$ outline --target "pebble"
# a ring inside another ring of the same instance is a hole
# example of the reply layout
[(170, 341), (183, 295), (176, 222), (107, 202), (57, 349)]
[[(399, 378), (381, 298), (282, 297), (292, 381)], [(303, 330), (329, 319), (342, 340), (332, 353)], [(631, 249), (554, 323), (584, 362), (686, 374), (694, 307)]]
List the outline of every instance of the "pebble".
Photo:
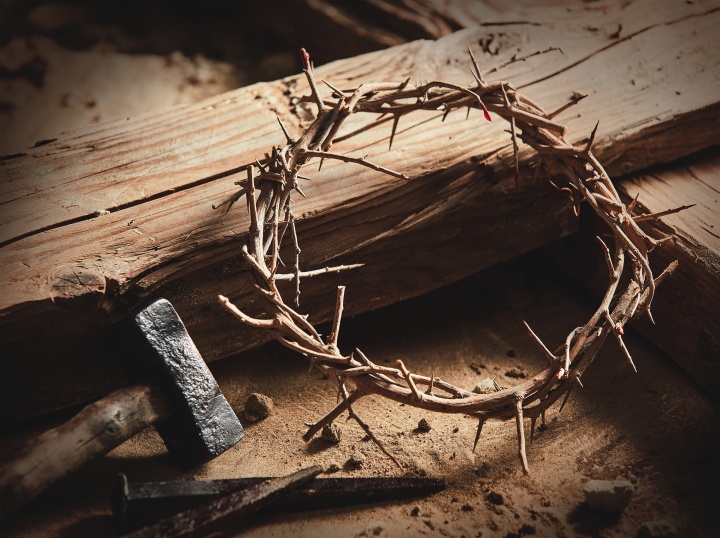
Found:
[(272, 413), (274, 406), (273, 400), (269, 397), (265, 395), (257, 393), (252, 393), (247, 399), (245, 403), (245, 417), (248, 421), (253, 422), (267, 418)]
[(350, 457), (347, 462), (350, 467), (355, 468), (361, 468), (364, 463), (366, 459), (365, 455), (358, 451), (355, 451)]
[(674, 538), (677, 533), (675, 527), (665, 520), (658, 520), (645, 522), (640, 526), (637, 535), (638, 538)]
[(602, 480), (590, 480), (585, 487), (585, 493), (586, 499), (590, 508), (598, 512), (613, 513), (618, 513), (623, 511), (628, 504), (634, 492), (634, 488), (631, 482), (624, 480), (616, 480), (612, 481)]
[(333, 423), (325, 425), (322, 429), (321, 437), (324, 441), (336, 444), (340, 442), (342, 434), (341, 430), (338, 426)]
[(341, 469), (339, 465), (337, 463), (333, 462), (328, 465), (325, 472), (328, 474), (339, 472)]
[(418, 422), (418, 430), (425, 432), (429, 432), (432, 428), (428, 421), (424, 418)]
[(472, 392), (480, 394), (488, 394), (496, 392), (500, 390), (500, 388), (494, 380), (490, 378), (485, 378), (476, 385)]

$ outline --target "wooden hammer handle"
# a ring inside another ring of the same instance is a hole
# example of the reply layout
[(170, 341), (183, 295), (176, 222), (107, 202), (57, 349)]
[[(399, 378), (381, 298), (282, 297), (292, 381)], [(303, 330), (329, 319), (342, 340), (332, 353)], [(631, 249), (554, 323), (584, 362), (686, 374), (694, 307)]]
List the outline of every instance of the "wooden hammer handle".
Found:
[(105, 398), (89, 405), (67, 422), (42, 434), (23, 447), (17, 457), (0, 468), (0, 519), (13, 512), (47, 487), (91, 461), (103, 455), (155, 422), (169, 417), (173, 410), (162, 389), (150, 383), (143, 383), (115, 391)]

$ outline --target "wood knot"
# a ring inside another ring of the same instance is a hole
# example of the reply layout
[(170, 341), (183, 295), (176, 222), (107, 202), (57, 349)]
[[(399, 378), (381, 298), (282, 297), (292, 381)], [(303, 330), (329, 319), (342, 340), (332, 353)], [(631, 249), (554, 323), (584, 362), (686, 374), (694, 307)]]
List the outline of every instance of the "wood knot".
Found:
[(97, 305), (105, 296), (107, 284), (105, 277), (95, 272), (79, 269), (62, 268), (51, 278), (50, 297), (54, 304), (66, 308), (86, 307), (90, 305)]

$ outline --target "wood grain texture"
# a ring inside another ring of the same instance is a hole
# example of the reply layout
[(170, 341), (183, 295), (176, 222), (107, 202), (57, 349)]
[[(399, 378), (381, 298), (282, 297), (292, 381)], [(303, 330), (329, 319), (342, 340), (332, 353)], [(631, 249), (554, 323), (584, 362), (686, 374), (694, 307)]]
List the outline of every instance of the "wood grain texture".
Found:
[[(308, 91), (302, 78), (293, 77), (281, 81), (254, 85), (192, 105), (62, 134), (56, 141), (0, 160), (2, 210), (0, 260), (3, 271), (0, 298), (0, 365), (2, 418), (5, 422), (84, 401), (126, 381), (125, 359), (112, 339), (112, 324), (141, 302), (162, 295), (172, 301), (207, 361), (223, 358), (264, 341), (266, 336), (238, 326), (215, 301), (221, 292), (250, 313), (256, 311), (249, 277), (237, 253), (248, 221), (244, 211), (236, 207), (226, 215), (210, 207), (231, 194), (244, 166), (283, 140), (275, 116), (297, 133), (312, 112), (292, 98)], [(534, 182), (527, 165), (532, 153), (523, 150), (521, 188), (512, 188), (512, 145), (501, 121), (485, 122), (479, 114), (454, 113), (441, 123), (438, 114), (418, 115), (401, 123), (392, 150), (388, 151), (389, 124), (380, 125), (334, 147), (338, 152), (362, 156), (410, 175), (408, 182), (342, 163), (326, 162), (321, 171), (310, 165), (306, 199), (296, 204), (304, 270), (335, 263), (366, 263), (365, 268), (304, 283), (301, 306), (316, 323), (331, 316), (337, 283), (347, 284), (346, 311), (349, 316), (423, 293), (571, 233), (577, 226), (561, 195), (542, 181)], [(573, 140), (584, 139), (599, 118), (603, 121), (594, 148), (610, 174), (625, 173), (692, 153), (716, 143), (720, 121), (718, 97), (718, 2), (705, 2), (654, 15), (651, 24), (615, 39), (585, 27), (593, 17), (502, 25), (502, 48), (486, 62), (499, 63), (515, 54), (560, 46), (566, 53), (548, 53), (511, 66), (499, 73), (550, 110), (565, 104), (576, 90), (590, 96), (563, 117)], [(316, 74), (343, 88), (378, 80), (439, 79), (468, 84), (466, 46), (486, 38), (489, 28), (473, 28), (434, 41), (419, 41), (319, 67)], [(348, 131), (371, 120), (358, 118), (347, 124)]]
[[(487, 33), (478, 44), (490, 60), (507, 46), (505, 25), (563, 25), (567, 34), (580, 34), (594, 33), (600, 42), (610, 43), (614, 40), (622, 39), (668, 21), (706, 12), (717, 7), (713, 1), (675, 2), (659, 2), (651, 0), (596, 0), (591, 3), (568, 0), (520, 0), (509, 2), (493, 0), (479, 1), (457, 0), (415, 0), (411, 2), (389, 2), (374, 0), (357, 0), (351, 3), (339, 4), (330, 0), (299, 0), (281, 11), (269, 5), (258, 8), (256, 15), (267, 27), (267, 31), (279, 40), (293, 46), (317, 49), (316, 58), (325, 61), (337, 59), (338, 51), (347, 51), (354, 55), (385, 48), (417, 39), (437, 39), (461, 29), (477, 26), (486, 27)], [(569, 49), (565, 53), (572, 54), (592, 51), (593, 47), (580, 46), (579, 50)], [(289, 26), (293, 26), (293, 32), (284, 31)], [(573, 24), (579, 20), (584, 20), (582, 25)]]

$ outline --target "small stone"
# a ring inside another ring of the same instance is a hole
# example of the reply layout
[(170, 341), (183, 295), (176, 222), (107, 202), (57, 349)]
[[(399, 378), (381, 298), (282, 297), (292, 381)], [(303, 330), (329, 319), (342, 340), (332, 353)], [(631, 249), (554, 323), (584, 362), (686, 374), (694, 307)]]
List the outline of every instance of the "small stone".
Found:
[(500, 388), (494, 380), (490, 378), (485, 378), (476, 385), (472, 392), (480, 394), (488, 394), (500, 391)]
[(331, 423), (326, 425), (322, 429), (321, 438), (327, 442), (336, 444), (340, 442), (342, 433), (341, 429), (335, 424)]
[(432, 428), (428, 421), (424, 418), (418, 422), (418, 430), (425, 432), (429, 432)]
[(328, 465), (325, 472), (328, 474), (339, 472), (341, 469), (339, 465), (337, 463), (333, 462)]
[[(273, 400), (269, 397), (265, 395), (257, 393), (252, 393), (245, 402), (245, 416), (252, 422), (266, 418), (272, 413), (274, 406)], [(254, 421), (249, 418), (254, 415), (256, 417)]]
[(366, 459), (365, 455), (358, 451), (355, 451), (347, 461), (348, 466), (354, 468), (358, 468), (362, 467)]
[(605, 480), (590, 480), (585, 487), (585, 493), (586, 499), (590, 508), (596, 511), (608, 513), (617, 513), (622, 512), (629, 502), (634, 492), (634, 488), (631, 482), (624, 480), (607, 481)]
[(665, 520), (658, 520), (645, 522), (640, 526), (637, 535), (638, 538), (674, 538), (677, 533), (675, 527)]
[(474, 507), (468, 504), (464, 504), (461, 508), (461, 510), (468, 512), (473, 511), (474, 509)]
[(494, 492), (490, 492), (486, 497), (487, 500), (491, 503), (497, 505), (502, 505), (504, 504), (504, 500), (501, 494)]
[(419, 506), (416, 506), (411, 510), (410, 515), (416, 517), (419, 515), (420, 511), (420, 510)]

